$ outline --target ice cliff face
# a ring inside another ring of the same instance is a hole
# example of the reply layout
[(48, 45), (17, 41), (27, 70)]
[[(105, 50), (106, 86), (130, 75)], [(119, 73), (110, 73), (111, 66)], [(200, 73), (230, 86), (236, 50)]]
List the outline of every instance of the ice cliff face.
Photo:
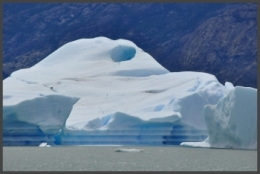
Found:
[(45, 87), (44, 84), (29, 83), (10, 77), (4, 81), (3, 90), (4, 91), (3, 98), (3, 137), (4, 145), (38, 145), (42, 140), (47, 140), (49, 136), (56, 134), (64, 125), (72, 109), (73, 105), (77, 102), (79, 98), (75, 97), (71, 97), (64, 95), (56, 94), (48, 88)]
[(209, 136), (205, 141), (201, 142), (196, 142), (182, 143), (182, 145), (187, 146), (204, 147), (227, 148), (255, 149), (257, 149), (257, 90), (253, 88), (237, 86), (231, 90), (228, 95), (220, 99), (216, 105), (206, 105), (204, 109), (204, 113), (205, 121), (207, 125)]
[[(16, 71), (8, 78), (3, 81), (3, 110), (4, 132), (4, 144), (14, 144), (18, 137), (28, 137), (20, 139), (21, 143), (28, 144), (36, 139), (50, 143), (63, 144), (148, 144), (152, 145), (171, 144), (179, 144), (184, 141), (202, 141), (208, 136), (206, 123), (203, 116), (203, 109), (206, 104), (214, 105), (230, 91), (213, 76), (209, 74), (197, 72), (179, 72), (171, 73), (158, 63), (148, 54), (128, 40), (113, 40), (103, 37), (98, 37), (93, 39), (82, 39), (66, 44), (51, 54), (33, 67)], [(30, 128), (35, 132), (28, 136)]]

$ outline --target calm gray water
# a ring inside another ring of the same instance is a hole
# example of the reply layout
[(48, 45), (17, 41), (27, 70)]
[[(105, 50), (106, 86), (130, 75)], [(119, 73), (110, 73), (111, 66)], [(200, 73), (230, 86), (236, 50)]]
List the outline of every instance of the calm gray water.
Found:
[[(109, 146), (65, 146), (63, 147), (51, 147), (47, 148), (33, 147), (3, 147), (3, 170), (6, 171), (257, 171), (257, 151), (247, 150), (210, 149), (200, 148), (191, 148), (171, 146), (169, 147), (148, 147), (150, 146), (135, 147), (121, 146), (123, 147)], [(143, 152), (116, 152), (114, 151), (119, 148), (128, 148), (143, 149)]]

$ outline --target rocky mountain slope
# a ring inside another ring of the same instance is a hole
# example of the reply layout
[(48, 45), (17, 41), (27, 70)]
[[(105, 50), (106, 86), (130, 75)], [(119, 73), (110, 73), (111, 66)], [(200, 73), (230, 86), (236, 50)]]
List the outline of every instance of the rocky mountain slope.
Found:
[(257, 68), (257, 40), (256, 35), (257, 31), (256, 16), (257, 4), (249, 3), (221, 3), (217, 4), (195, 3), (196, 4), (180, 3), (47, 3), (41, 4), (37, 3), (33, 4), (27, 3), (10, 3), (3, 6), (3, 74), (4, 78), (11, 74), (14, 70), (30, 67), (35, 64), (66, 43), (81, 38), (91, 38), (99, 36), (104, 36), (113, 39), (121, 38), (130, 40), (137, 44), (142, 49), (150, 54), (161, 64), (170, 71), (198, 71), (210, 73), (215, 75), (221, 83), (229, 81), (236, 85), (255, 87), (257, 86), (257, 76), (256, 72)]

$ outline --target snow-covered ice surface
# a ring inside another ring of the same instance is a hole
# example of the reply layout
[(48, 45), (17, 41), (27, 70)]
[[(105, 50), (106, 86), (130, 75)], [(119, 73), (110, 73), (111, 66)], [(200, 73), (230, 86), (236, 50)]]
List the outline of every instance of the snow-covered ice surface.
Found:
[[(98, 37), (91, 39), (81, 39), (66, 44), (48, 56), (43, 60), (31, 68), (19, 70), (11, 74), (11, 76), (3, 81), (3, 103), (4, 143), (17, 140), (17, 136), (28, 135), (28, 128), (33, 129), (40, 142), (45, 140), (49, 145), (53, 139), (56, 144), (146, 144), (150, 145), (171, 144), (179, 144), (184, 141), (202, 141), (208, 136), (207, 127), (203, 115), (203, 109), (206, 104), (215, 105), (223, 96), (227, 95), (230, 90), (218, 82), (214, 75), (198, 72), (170, 72), (163, 67), (152, 57), (130, 41), (121, 39), (113, 40), (103, 37)], [(21, 135), (11, 134), (17, 124), (22, 125), (17, 128), (25, 130)], [(31, 141), (32, 136), (25, 141)]]
[(204, 115), (208, 130), (209, 136), (207, 139), (202, 142), (184, 142), (180, 144), (184, 146), (201, 147), (228, 148), (253, 149), (257, 149), (257, 90), (253, 88), (247, 87), (236, 86), (230, 91), (228, 95), (220, 99), (216, 105), (206, 105), (204, 111)]

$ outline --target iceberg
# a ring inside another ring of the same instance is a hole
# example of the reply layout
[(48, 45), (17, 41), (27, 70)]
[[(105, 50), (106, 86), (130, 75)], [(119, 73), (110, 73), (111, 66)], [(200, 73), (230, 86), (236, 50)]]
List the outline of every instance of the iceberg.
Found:
[(226, 148), (245, 149), (257, 149), (257, 90), (253, 88), (237, 86), (230, 90), (227, 96), (223, 97), (219, 101), (216, 105), (206, 105), (204, 109), (204, 115), (207, 128), (209, 136), (205, 140), (201, 142), (184, 142), (180, 144), (184, 146), (199, 147)]
[(38, 146), (41, 147), (52, 147), (46, 143), (47, 142), (43, 142)]
[(3, 81), (3, 113), (4, 131), (3, 142), (8, 145), (23, 144), (27, 145), (32, 143), (38, 145), (43, 141), (49, 144), (78, 145), (104, 144), (117, 145), (134, 145), (141, 144), (150, 145), (179, 144), (185, 141), (202, 141), (208, 136), (207, 125), (203, 116), (204, 105), (214, 105), (231, 91), (217, 81), (215, 75), (199, 72), (170, 72), (158, 63), (154, 58), (130, 41), (122, 39), (114, 40), (103, 37), (89, 39), (81, 39), (65, 44), (40, 62), (30, 68), (15, 71)]
[(115, 149), (115, 152), (142, 152), (145, 150), (141, 149), (130, 149), (118, 148), (120, 149)]

